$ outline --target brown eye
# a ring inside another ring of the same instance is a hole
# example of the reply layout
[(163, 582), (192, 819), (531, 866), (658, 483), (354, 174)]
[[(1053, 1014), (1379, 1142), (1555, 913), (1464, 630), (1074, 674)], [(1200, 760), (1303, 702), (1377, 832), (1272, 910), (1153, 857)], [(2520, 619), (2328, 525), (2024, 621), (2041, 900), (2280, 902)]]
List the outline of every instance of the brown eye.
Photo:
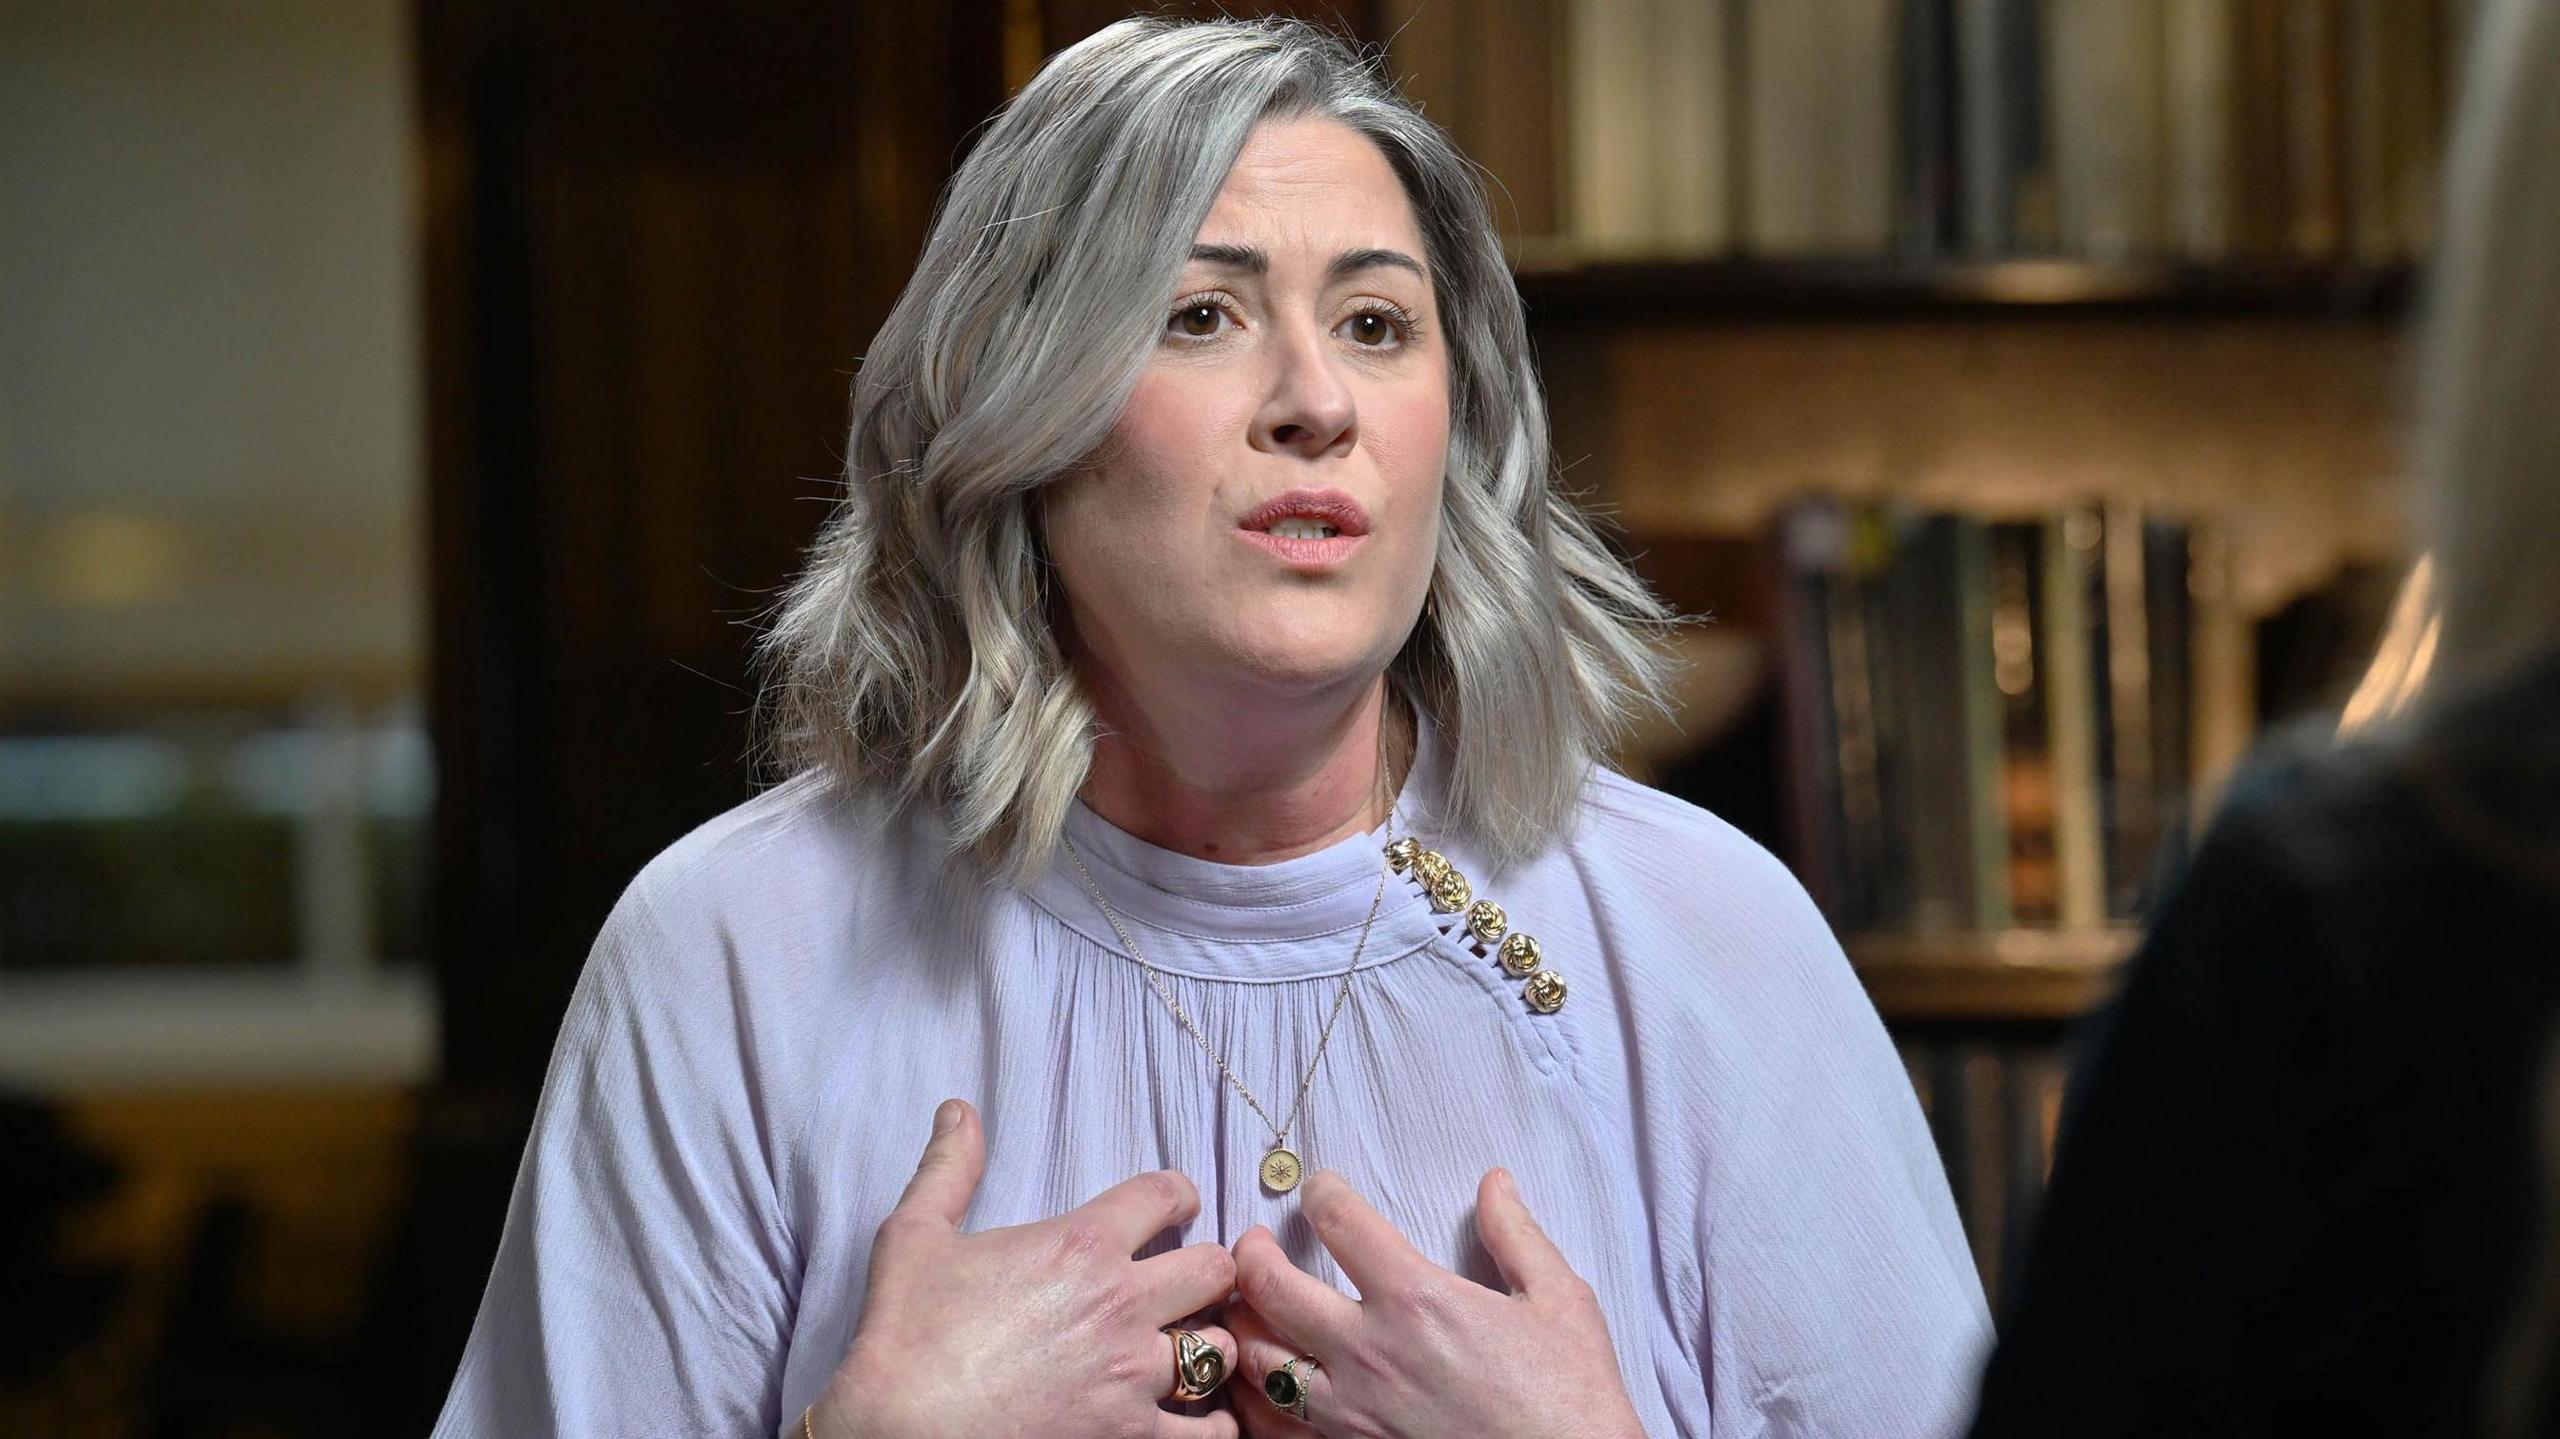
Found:
[(1203, 303), (1184, 307), (1172, 315), (1172, 324), (1179, 333), (1191, 338), (1207, 338), (1215, 335), (1224, 316), (1217, 306)]
[(1383, 312), (1367, 311), (1353, 316), (1344, 322), (1347, 335), (1357, 345), (1370, 348), (1387, 348), (1401, 338), (1393, 318)]

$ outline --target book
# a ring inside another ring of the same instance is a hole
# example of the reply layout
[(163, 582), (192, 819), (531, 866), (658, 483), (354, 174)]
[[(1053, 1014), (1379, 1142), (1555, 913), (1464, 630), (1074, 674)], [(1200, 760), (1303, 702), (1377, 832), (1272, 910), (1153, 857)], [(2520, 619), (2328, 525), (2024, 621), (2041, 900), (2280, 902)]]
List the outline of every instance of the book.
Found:
[(2340, 35), (2336, 0), (2287, 0), (2283, 17), (2283, 97), (2288, 248), (2297, 257), (2314, 261), (2334, 258), (2343, 250), (2345, 215)]
[[(1907, 853), (1907, 890), (1896, 918), (1902, 927), (1923, 932), (1968, 930), (1977, 926), (1974, 869), (1977, 782), (1966, 711), (1966, 650), (1973, 636), (1966, 624), (1962, 579), (1966, 553), (1958, 517), (1905, 513), (1896, 518), (1895, 554), (1887, 583), (1892, 629), (1887, 649), (1897, 668), (1893, 731), (1899, 761), (1895, 796)], [(1987, 655), (1987, 628), (1980, 638)]]
[(1976, 927), (1989, 931), (2009, 927), (2015, 919), (2008, 883), (2009, 821), (2003, 798), (2004, 714), (1996, 672), (1997, 664), (1993, 635), (1992, 559), (1989, 526), (1976, 517), (1953, 517), (1962, 644), (1957, 656), (1962, 691), (1970, 829), (1968, 856), (1972, 873), (1973, 914)]
[(1651, 34), (1649, 92), (1653, 100), (1652, 182), (1656, 193), (1653, 249), (1675, 256), (1721, 255), (1733, 248), (1735, 229), (1732, 203), (1736, 97), (1731, 82), (1735, 73), (1729, 43), (1737, 0), (1645, 0), (1656, 23)]
[(1749, 3), (1744, 10), (1744, 66), (1749, 76), (1746, 134), (1748, 200), (1745, 210), (1745, 246), (1755, 254), (1780, 256), (1821, 251), (1829, 245), (1825, 231), (1826, 119), (1821, 104), (1827, 0), (1798, 0), (1789, 4)]
[(2124, 4), (2117, 0), (2048, 0), (2046, 36), (2054, 181), (2061, 249), (2101, 261), (2120, 261), (2160, 250), (2163, 224), (2164, 71), (2162, 11), (2154, 4)]
[(1958, 186), (1955, 0), (1906, 0), (1901, 12), (1897, 123), (1899, 127), (1896, 234), (1897, 248), (1922, 259), (1961, 248), (1964, 242)]
[(2040, 523), (2007, 521), (1991, 526), (1991, 572), (1993, 680), (1999, 695), (2002, 739), (2000, 801), (2009, 828), (2006, 879), (2012, 921), (2020, 925), (2043, 927), (2056, 924), (2061, 912), (2061, 875), (2056, 847), (2056, 798), (2048, 713), (2047, 666), (2039, 644), (2045, 608), (2044, 528)]
[(1657, 45), (1648, 25), (1654, 6), (1621, 0), (1572, 0), (1568, 7), (1567, 121), (1571, 236), (1579, 253), (1603, 258), (1651, 252), (1660, 245), (1662, 228), (1656, 210), (1659, 182), (1655, 173), (1657, 93), (1654, 75)]
[(2163, 0), (2163, 158), (2166, 243), (2172, 251), (2200, 260), (2222, 260), (2232, 248), (2233, 40), (2232, 0)]
[(2039, 645), (2045, 702), (2045, 755), (2051, 778), (2054, 880), (2053, 921), (2066, 928), (2095, 928), (2106, 920), (2106, 880), (2098, 768), (2103, 726), (2111, 713), (2096, 697), (2108, 693), (2103, 595), (2103, 516), (2095, 507), (2081, 507), (2046, 522), (2041, 539), (2043, 566)]

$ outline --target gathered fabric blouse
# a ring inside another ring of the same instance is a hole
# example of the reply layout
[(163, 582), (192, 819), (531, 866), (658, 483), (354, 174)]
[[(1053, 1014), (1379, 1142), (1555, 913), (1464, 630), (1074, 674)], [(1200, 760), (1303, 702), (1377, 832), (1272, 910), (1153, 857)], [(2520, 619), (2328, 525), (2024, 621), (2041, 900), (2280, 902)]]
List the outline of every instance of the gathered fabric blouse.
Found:
[[(1197, 1184), (1203, 1210), (1147, 1253), (1270, 1227), (1299, 1266), (1355, 1294), (1299, 1212), (1298, 1195), (1266, 1192), (1257, 1168), (1273, 1137), (1171, 1014), (1060, 854), (1048, 872), (1016, 888), (953, 858), (941, 823), (809, 774), (768, 791), (690, 833), (643, 868), (604, 924), (563, 1022), (487, 1290), (436, 1435), (790, 1435), (843, 1357), (862, 1314), (872, 1237), (912, 1174), (938, 1101), (960, 1095), (981, 1109), (989, 1154), (969, 1230), (1047, 1219), (1139, 1171), (1176, 1168)], [(1565, 1004), (1546, 1014), (1412, 875), (1392, 875), (1291, 1144), (1309, 1166), (1338, 1170), (1435, 1263), (1500, 1288), (1473, 1224), (1476, 1183), (1497, 1164), (1602, 1303), (1626, 1388), (1650, 1435), (1935, 1437), (1963, 1423), (1990, 1325), (1941, 1166), (1902, 1066), (1833, 936), (1792, 877), (1765, 851), (1705, 811), (1596, 768), (1568, 833), (1534, 859), (1498, 870), (1434, 824), (1447, 758), (1427, 725), (1392, 827), (1443, 853), (1567, 981)], [(1296, 1093), (1380, 884), (1385, 828), (1275, 865), (1228, 866), (1154, 848), (1077, 805), (1066, 825), (1094, 880), (1200, 1029), (1276, 1118)]]

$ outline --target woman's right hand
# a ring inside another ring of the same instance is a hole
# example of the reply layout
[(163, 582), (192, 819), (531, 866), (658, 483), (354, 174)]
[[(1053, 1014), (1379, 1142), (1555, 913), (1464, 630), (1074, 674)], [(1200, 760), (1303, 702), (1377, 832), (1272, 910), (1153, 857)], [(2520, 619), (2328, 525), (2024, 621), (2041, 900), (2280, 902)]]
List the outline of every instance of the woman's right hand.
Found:
[[(1174, 1343), (1160, 1329), (1227, 1300), (1235, 1283), (1234, 1261), (1226, 1246), (1206, 1242), (1138, 1261), (1131, 1254), (1160, 1232), (1195, 1217), (1201, 1204), (1193, 1183), (1173, 1170), (1143, 1173), (1117, 1184), (1073, 1211), (1039, 1222), (975, 1233), (959, 1229), (986, 1166), (983, 1129), (974, 1108), (955, 1098), (943, 1104), (916, 1174), (874, 1239), (864, 1311), (846, 1356), (808, 1418), (820, 1439), (982, 1439), (986, 1436), (1054, 1436), (1058, 1439), (1236, 1439), (1237, 1419), (1225, 1409), (1194, 1418), (1159, 1407), (1174, 1387)], [(1223, 1327), (1189, 1325), (1222, 1349), (1232, 1373), (1237, 1343)]]

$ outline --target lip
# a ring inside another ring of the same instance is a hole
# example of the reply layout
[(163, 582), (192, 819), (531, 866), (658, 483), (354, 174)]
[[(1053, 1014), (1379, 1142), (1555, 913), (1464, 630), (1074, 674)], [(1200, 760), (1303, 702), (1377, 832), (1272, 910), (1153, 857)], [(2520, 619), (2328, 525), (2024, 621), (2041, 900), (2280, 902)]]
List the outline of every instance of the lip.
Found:
[[(1340, 533), (1334, 538), (1356, 538), (1369, 534), (1370, 520), (1365, 510), (1348, 495), (1337, 489), (1300, 489), (1292, 489), (1258, 506), (1239, 521), (1240, 529), (1261, 534), (1282, 520), (1294, 517), (1312, 519), (1329, 524)], [(1293, 543), (1328, 543), (1332, 541), (1297, 541)]]
[[(1338, 489), (1294, 489), (1268, 501), (1251, 511), (1239, 523), (1238, 538), (1293, 568), (1305, 572), (1320, 572), (1340, 567), (1364, 542), (1371, 526), (1362, 506)], [(1326, 538), (1279, 537), (1268, 532), (1270, 526), (1290, 518), (1315, 519), (1333, 527), (1338, 533)]]

